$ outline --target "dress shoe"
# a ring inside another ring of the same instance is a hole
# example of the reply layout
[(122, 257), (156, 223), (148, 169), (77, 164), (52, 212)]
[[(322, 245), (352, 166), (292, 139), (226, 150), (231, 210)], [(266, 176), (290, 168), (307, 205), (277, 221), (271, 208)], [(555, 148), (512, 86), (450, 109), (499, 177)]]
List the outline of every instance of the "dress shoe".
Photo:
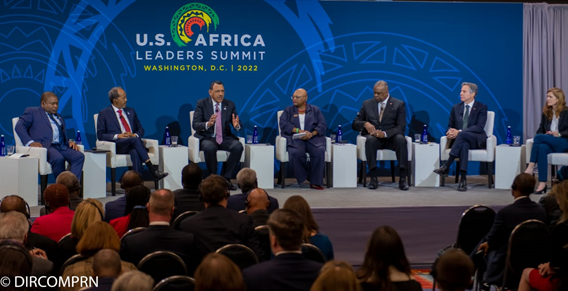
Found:
[(368, 186), (368, 189), (377, 189), (378, 187), (378, 181), (376, 177), (371, 177), (370, 182)]
[(536, 191), (532, 194), (538, 194), (536, 195), (547, 193), (547, 186), (545, 186), (542, 190), (538, 191)]
[(160, 180), (168, 176), (170, 174), (166, 172), (162, 172), (158, 170), (157, 169), (154, 173), (154, 179), (156, 180)]
[(320, 190), (324, 190), (324, 188), (322, 186), (314, 184), (310, 184), (310, 188), (313, 189)]
[(439, 175), (444, 176), (448, 175), (449, 171), (449, 169), (444, 165), (439, 168), (434, 170), (433, 172)]
[(463, 178), (462, 178), (459, 183), (457, 189), (459, 191), (463, 192), (467, 191), (467, 180)]
[(237, 190), (237, 186), (231, 183), (232, 182), (228, 179), (226, 180), (228, 185), (228, 190), (232, 191), (236, 191)]
[(401, 178), (399, 181), (399, 189), (405, 191), (406, 191), (410, 188), (409, 187), (407, 180), (405, 178)]

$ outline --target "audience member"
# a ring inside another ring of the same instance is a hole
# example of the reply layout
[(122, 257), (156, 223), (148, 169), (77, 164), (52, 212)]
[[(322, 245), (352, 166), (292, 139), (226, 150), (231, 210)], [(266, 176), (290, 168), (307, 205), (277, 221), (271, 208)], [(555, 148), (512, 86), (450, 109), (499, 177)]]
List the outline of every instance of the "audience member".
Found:
[(202, 198), (206, 209), (195, 215), (181, 222), (180, 227), (181, 230), (195, 235), (196, 248), (200, 259), (222, 247), (228, 244), (244, 244), (253, 250), (258, 258), (262, 259), (264, 254), (259, 245), (258, 239), (254, 231), (253, 223), (251, 218), (233, 211), (226, 209), (229, 194), (228, 185), (225, 178), (215, 175), (211, 175), (203, 181), (200, 188)]
[[(534, 191), (535, 183), (535, 179), (531, 174), (521, 173), (515, 178), (511, 187), (514, 199), (514, 203), (507, 206), (502, 209), (496, 214), (493, 225), (491, 229), (477, 249), (485, 254), (486, 270), (484, 276), (484, 282), (488, 284), (501, 284), (503, 281), (503, 274), (509, 238), (511, 233), (516, 226), (526, 220), (533, 219), (539, 220), (546, 223), (546, 212), (540, 205), (532, 201), (528, 196)], [(478, 268), (485, 269), (485, 266), (478, 266)]]
[(318, 277), (309, 291), (359, 291), (360, 287), (352, 267), (348, 263), (340, 261), (328, 261), (322, 268)]
[(555, 184), (549, 194), (550, 195), (545, 195), (539, 199), (539, 204), (545, 209), (547, 216), (547, 222), (550, 227), (555, 226), (558, 222), (562, 214), (562, 213), (557, 202), (556, 193), (561, 192), (568, 193), (568, 183), (563, 182)]
[(84, 291), (111, 291), (114, 282), (116, 278), (120, 275), (121, 271), (121, 260), (119, 255), (116, 251), (109, 249), (104, 249), (97, 252), (97, 253), (93, 258), (92, 266), (93, 272), (93, 276), (98, 277), (98, 286), (87, 289)]
[(193, 234), (186, 233), (181, 231), (174, 230), (170, 227), (170, 223), (174, 210), (174, 195), (169, 189), (161, 189), (153, 192), (147, 205), (149, 218), (149, 227), (144, 231), (127, 236), (122, 239), (120, 253), (122, 259), (137, 265), (143, 257), (151, 253), (157, 251), (169, 251), (174, 253), (182, 258), (186, 264), (191, 275), (198, 263), (193, 252)]
[(139, 185), (143, 185), (144, 182), (142, 176), (135, 171), (129, 170), (130, 171), (125, 171), (120, 179), (120, 187), (125, 191), (125, 195), (120, 197), (113, 201), (107, 202), (105, 205), (105, 221), (109, 222), (114, 219), (124, 216), (126, 205), (126, 198), (130, 190), (135, 186)]
[(393, 290), (400, 291), (404, 290), (413, 291), (422, 290), (420, 283), (414, 280), (411, 274), (410, 265), (406, 256), (402, 241), (396, 230), (389, 226), (383, 226), (376, 229), (373, 233), (368, 243), (364, 261), (361, 267), (356, 273), (363, 291), (378, 290)]
[(27, 277), (32, 275), (32, 258), (26, 248), (19, 244), (8, 241), (0, 243), (0, 265), (0, 278), (8, 278), (10, 282), (8, 286), (4, 285), (5, 281), (3, 281), (2, 288), (3, 291), (9, 291), (34, 290), (36, 289), (22, 287), (16, 288), (14, 283), (16, 275), (17, 276)]
[[(248, 168), (242, 168), (238, 173), (236, 177), (237, 179), (237, 183), (242, 192), (241, 194), (234, 194), (229, 197), (227, 204), (227, 208), (238, 212), (239, 211), (244, 210), (246, 206), (245, 203), (247, 199), (247, 193), (253, 189), (258, 187), (256, 172), (252, 169)], [(268, 195), (269, 202), (270, 200), (270, 205), (268, 209), (268, 213), (271, 213), (275, 210), (279, 208), (278, 200)]]
[(237, 265), (224, 255), (215, 253), (211, 253), (205, 257), (195, 272), (195, 291), (244, 291), (245, 287), (241, 271)]
[(174, 219), (182, 213), (189, 211), (201, 211), (205, 209), (203, 202), (199, 198), (200, 194), (199, 187), (202, 181), (202, 171), (198, 164), (190, 163), (184, 167), (182, 171), (182, 181), (183, 189), (179, 189), (174, 192), (176, 209), (174, 215)]
[(31, 231), (38, 234), (45, 236), (57, 242), (64, 236), (71, 231), (71, 225), (75, 211), (70, 210), (68, 206), (69, 204), (69, 193), (66, 187), (61, 184), (52, 184), (46, 188), (43, 194), (46, 206), (52, 213), (36, 218), (32, 226)]
[(266, 225), (268, 220), (269, 214), (267, 210), (270, 205), (267, 192), (263, 189), (259, 188), (255, 188), (249, 192), (246, 198), (246, 211), (249, 216), (253, 219), (253, 226), (256, 227), (262, 225)]
[[(94, 259), (94, 255), (103, 249), (110, 249), (118, 252), (120, 247), (120, 240), (116, 232), (107, 222), (98, 221), (91, 224), (85, 231), (77, 246), (77, 252), (87, 258), (83, 260), (70, 265), (65, 268), (62, 276), (63, 280), (71, 279), (72, 276), (92, 276), (93, 274), (92, 264)], [(123, 273), (131, 270), (136, 270), (136, 267), (132, 264), (127, 262), (121, 261), (121, 269)], [(61, 291), (78, 290), (80, 286), (61, 288)]]
[(450, 249), (443, 254), (438, 261), (435, 266), (434, 278), (439, 285), (440, 291), (465, 291), (471, 283), (474, 270), (474, 266), (472, 261), (469, 256), (464, 253), (462, 249)]
[(304, 232), (304, 223), (300, 215), (293, 211), (288, 209), (280, 209), (273, 212), (270, 216), (268, 223), (270, 234), (271, 249), (275, 256), (272, 260), (268, 261), (249, 267), (243, 271), (243, 275), (248, 291), (265, 290), (309, 290), (316, 279), (323, 264), (305, 259), (301, 252), (302, 239)]
[(303, 197), (298, 195), (295, 195), (288, 198), (285, 203), (283, 208), (292, 210), (296, 212), (301, 216), (304, 221), (305, 228), (304, 237), (304, 242), (312, 244), (319, 248), (323, 253), (327, 260), (333, 260), (334, 258), (333, 247), (331, 242), (327, 236), (319, 232), (319, 227), (314, 218), (309, 205)]
[[(68, 189), (69, 193), (69, 198), (70, 202), (69, 207), (71, 210), (75, 211), (77, 207), (83, 200), (80, 196), (81, 187), (77, 178), (71, 171), (65, 171), (58, 175), (55, 183), (64, 185)], [(40, 210), (40, 216), (51, 213), (51, 211), (48, 212), (47, 207), (42, 207)]]
[(142, 272), (135, 270), (132, 271), (129, 271), (120, 276), (114, 283), (112, 287), (111, 291), (128, 291), (132, 290), (143, 291), (153, 291), (154, 280), (148, 275)]
[(126, 197), (126, 204), (124, 216), (111, 220), (110, 225), (116, 230), (119, 237), (121, 237), (129, 230), (139, 227), (147, 227), (149, 223), (146, 205), (151, 193), (149, 189), (143, 185), (133, 186)]

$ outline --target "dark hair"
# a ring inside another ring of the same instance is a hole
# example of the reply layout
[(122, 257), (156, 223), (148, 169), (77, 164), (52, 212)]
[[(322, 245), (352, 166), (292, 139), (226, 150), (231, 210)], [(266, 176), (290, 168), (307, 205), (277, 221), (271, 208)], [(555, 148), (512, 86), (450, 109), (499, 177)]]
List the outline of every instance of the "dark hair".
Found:
[(381, 226), (374, 231), (368, 243), (364, 261), (361, 267), (357, 272), (357, 276), (360, 281), (369, 283), (377, 286), (380, 291), (391, 291), (395, 289), (390, 279), (390, 275), (389, 268), (392, 266), (399, 271), (410, 275), (410, 266), (407, 258), (405, 254), (404, 247), (401, 239), (396, 230), (389, 226)]
[(270, 216), (267, 222), (270, 231), (270, 235), (274, 235), (278, 243), (284, 250), (289, 251), (293, 250), (295, 251), (300, 249), (303, 241), (304, 227), (305, 229), (304, 223), (299, 214), (294, 211), (287, 209), (276, 209)]
[(108, 93), (110, 103), (113, 104), (113, 100), (119, 98), (119, 89), (122, 89), (122, 87), (114, 87), (110, 89)]
[(305, 228), (303, 237), (304, 241), (308, 243), (312, 232), (319, 232), (319, 227), (314, 218), (309, 205), (307, 201), (303, 197), (298, 195), (295, 195), (288, 198), (285, 202), (283, 208), (292, 210), (298, 213), (304, 222)]
[(441, 290), (448, 291), (452, 291), (465, 290), (470, 284), (474, 269), (474, 265), (469, 256), (465, 254), (463, 250), (459, 249), (450, 249), (442, 255), (436, 264), (434, 273), (436, 281), (438, 281)]
[(149, 219), (147, 209), (145, 208), (151, 194), (150, 190), (146, 187), (142, 185), (139, 185), (132, 188), (126, 197), (126, 201), (125, 216), (130, 214), (130, 218), (128, 226), (128, 230), (138, 227), (147, 227), (149, 224)]
[(195, 189), (198, 188), (202, 181), (202, 170), (197, 164), (193, 163), (189, 163), (189, 164), (185, 166), (182, 170), (182, 183), (183, 187)]
[(245, 291), (245, 286), (241, 272), (238, 266), (232, 261), (224, 255), (216, 253), (211, 253), (206, 256), (195, 271), (195, 291)]
[[(27, 249), (22, 245), (11, 242), (2, 242), (0, 245), (0, 258), (3, 258), (0, 262), (0, 277), (7, 277), (11, 279), (11, 282), (14, 282), (15, 276), (30, 276), (32, 269), (32, 258)], [(9, 284), (11, 285), (1, 290), (34, 290), (36, 289), (16, 288), (14, 284)]]
[(210, 85), (209, 90), (212, 90), (214, 85), (223, 85), (223, 83), (222, 82), (218, 80), (215, 80), (211, 82)]
[(214, 205), (219, 203), (228, 197), (228, 185), (226, 179), (220, 176), (216, 175), (211, 175), (201, 182), (200, 188), (201, 196), (203, 202)]
[(128, 193), (132, 187), (140, 185), (144, 184), (143, 183), (143, 179), (141, 175), (137, 172), (132, 170), (129, 170), (124, 172), (122, 176), (120, 178), (120, 184), (121, 188), (125, 190), (126, 194), (128, 194)]
[(57, 98), (56, 94), (52, 92), (48, 91), (47, 91), (43, 93), (42, 94), (40, 99), (40, 103), (47, 102), (47, 98), (48, 99), (52, 97), (56, 97)]
[(517, 175), (514, 180), (512, 185), (511, 186), (512, 190), (514, 190), (518, 191), (524, 196), (528, 196), (532, 193), (533, 193), (536, 182), (535, 178), (531, 175), (526, 173), (522, 173), (518, 175)]
[(67, 206), (69, 205), (69, 193), (68, 188), (61, 184), (50, 184), (45, 190), (43, 194), (46, 205), (53, 211), (60, 207)]

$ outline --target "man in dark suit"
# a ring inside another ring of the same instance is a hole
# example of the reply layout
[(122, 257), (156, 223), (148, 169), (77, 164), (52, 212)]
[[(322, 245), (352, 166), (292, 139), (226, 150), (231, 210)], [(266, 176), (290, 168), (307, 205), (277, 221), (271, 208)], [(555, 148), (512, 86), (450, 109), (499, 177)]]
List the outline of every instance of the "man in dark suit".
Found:
[(200, 140), (200, 149), (204, 151), (204, 156), (207, 168), (210, 174), (217, 174), (217, 150), (224, 150), (230, 152), (223, 175), (226, 179), (229, 185), (229, 190), (237, 190), (236, 186), (229, 181), (236, 169), (240, 160), (243, 151), (243, 147), (236, 136), (231, 132), (231, 124), (238, 132), (242, 127), (233, 102), (224, 98), (225, 92), (223, 83), (220, 81), (214, 81), (210, 84), (209, 91), (210, 97), (198, 100), (194, 113), (192, 125), (195, 132), (194, 136)]
[(377, 150), (382, 149), (387, 149), (394, 150), (397, 156), (399, 172), (399, 190), (408, 190), (407, 173), (408, 156), (407, 143), (404, 135), (406, 130), (406, 119), (405, 102), (390, 96), (387, 82), (381, 80), (374, 84), (374, 98), (365, 100), (352, 125), (353, 130), (362, 132), (363, 136), (367, 138), (365, 145), (366, 156), (371, 180), (369, 184), (369, 189), (374, 189), (378, 188), (377, 172)]
[(189, 211), (201, 211), (205, 209), (203, 202), (199, 199), (200, 193), (199, 186), (202, 181), (202, 170), (198, 165), (194, 163), (190, 163), (182, 169), (182, 181), (183, 189), (179, 189), (174, 191), (175, 199), (176, 211), (175, 209), (174, 219), (182, 213)]
[(253, 220), (253, 226), (255, 227), (268, 224), (267, 223), (269, 216), (269, 214), (267, 210), (270, 205), (270, 201), (268, 199), (268, 194), (264, 189), (260, 188), (256, 188), (251, 190), (247, 196), (246, 208), (246, 212)]
[(114, 87), (109, 92), (109, 98), (111, 105), (103, 109), (99, 113), (97, 123), (97, 138), (101, 141), (110, 141), (116, 143), (116, 153), (121, 154), (130, 154), (133, 170), (142, 174), (142, 164), (144, 162), (156, 180), (164, 179), (169, 173), (163, 173), (154, 167), (148, 155), (148, 152), (141, 139), (144, 135), (144, 130), (133, 108), (126, 107), (127, 99), (125, 91), (120, 87)]
[(139, 185), (143, 185), (144, 182), (142, 176), (138, 173), (134, 171), (125, 171), (120, 179), (120, 187), (125, 190), (125, 195), (120, 197), (113, 201), (107, 202), (105, 205), (105, 221), (109, 222), (114, 219), (125, 216), (126, 198), (130, 190), (134, 187)]
[(170, 223), (174, 210), (174, 204), (175, 200), (174, 195), (169, 189), (161, 189), (153, 192), (147, 205), (149, 221), (149, 227), (143, 231), (123, 238), (121, 242), (120, 252), (120, 256), (123, 260), (137, 265), (144, 256), (156, 251), (169, 251), (174, 253), (182, 258), (188, 267), (192, 266), (192, 270), (197, 266), (197, 262), (192, 253), (194, 237), (192, 234), (172, 229)]
[(294, 211), (287, 209), (279, 209), (272, 213), (268, 221), (271, 249), (275, 256), (273, 259), (250, 267), (242, 271), (246, 286), (248, 291), (275, 290), (303, 290), (308, 291), (319, 274), (322, 264), (305, 259), (302, 254), (301, 247), (304, 228), (304, 223), (299, 215)]
[(478, 149), (486, 147), (486, 141), (487, 137), (484, 129), (487, 118), (487, 106), (475, 100), (478, 90), (477, 84), (464, 82), (461, 89), (460, 96), (462, 102), (453, 106), (450, 116), (448, 130), (446, 133), (447, 138), (452, 142), (449, 158), (444, 165), (434, 171), (434, 173), (444, 176), (448, 174), (450, 166), (456, 158), (459, 158), (460, 164), (460, 174), (461, 178), (457, 190), (460, 191), (467, 191), (467, 181), (466, 177), (467, 171), (469, 149)]
[(41, 96), (41, 107), (28, 107), (20, 117), (15, 127), (16, 132), (25, 146), (36, 147), (43, 147), (47, 149), (47, 160), (51, 165), (53, 173), (56, 178), (61, 172), (65, 171), (65, 160), (71, 165), (70, 170), (79, 180), (82, 174), (84, 159), (84, 154), (78, 151), (78, 147), (73, 139), (68, 139), (66, 135), (66, 128), (64, 120), (58, 113), (58, 97), (52, 92), (44, 92)]
[[(246, 205), (245, 203), (247, 199), (247, 193), (252, 190), (258, 187), (256, 172), (252, 169), (248, 168), (241, 169), (237, 175), (237, 183), (242, 192), (241, 194), (237, 194), (231, 195), (228, 199), (227, 204), (227, 208), (238, 212), (245, 209)], [(269, 202), (268, 213), (271, 213), (275, 210), (279, 208), (278, 200), (273, 197), (268, 196)]]
[(227, 198), (229, 194), (226, 181), (223, 177), (216, 175), (211, 175), (201, 183), (201, 191), (202, 199), (205, 204), (206, 209), (191, 217), (182, 221), (180, 227), (181, 230), (195, 235), (196, 248), (201, 259), (209, 253), (214, 252), (218, 249), (228, 244), (243, 244), (252, 249), (259, 258), (263, 258), (264, 254), (259, 245), (258, 238), (254, 231), (252, 219), (248, 216), (226, 209), (227, 202)]
[(484, 278), (484, 282), (490, 284), (501, 284), (503, 279), (503, 271), (505, 267), (505, 262), (509, 237), (515, 227), (526, 220), (533, 219), (539, 220), (546, 223), (546, 213), (543, 207), (531, 200), (528, 196), (534, 191), (535, 181), (534, 177), (530, 174), (522, 173), (517, 176), (513, 182), (512, 187), (512, 195), (515, 199), (514, 203), (507, 206), (502, 209), (496, 214), (492, 228), (478, 248), (479, 251), (483, 251), (486, 256), (487, 269)]

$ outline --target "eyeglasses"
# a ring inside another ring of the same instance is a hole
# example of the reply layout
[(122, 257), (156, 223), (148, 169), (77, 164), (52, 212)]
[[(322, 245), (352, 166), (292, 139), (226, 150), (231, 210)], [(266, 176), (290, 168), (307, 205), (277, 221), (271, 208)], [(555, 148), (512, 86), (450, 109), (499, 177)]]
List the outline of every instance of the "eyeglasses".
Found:
[(298, 100), (304, 98), (304, 96), (292, 96), (291, 99), (293, 100), (294, 99)]

